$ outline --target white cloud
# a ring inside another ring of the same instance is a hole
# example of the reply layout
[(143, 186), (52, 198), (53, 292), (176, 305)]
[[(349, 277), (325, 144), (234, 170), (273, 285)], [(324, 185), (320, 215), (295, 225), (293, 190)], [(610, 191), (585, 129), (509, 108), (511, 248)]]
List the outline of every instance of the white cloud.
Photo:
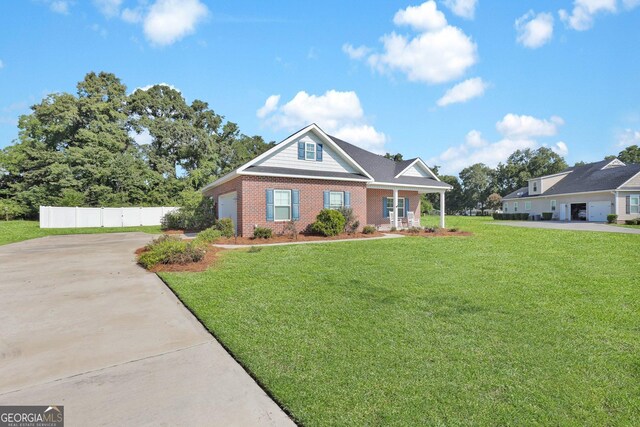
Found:
[(160, 46), (169, 45), (194, 32), (197, 25), (200, 22), (208, 15), (208, 10), (206, 6), (198, 0), (157, 0), (151, 7), (148, 14), (145, 16), (143, 25), (145, 36), (154, 44)]
[(126, 22), (132, 24), (141, 22), (143, 18), (143, 15), (141, 9), (137, 8), (136, 9), (124, 8), (121, 13), (121, 19)]
[(437, 106), (444, 106), (456, 103), (463, 103), (468, 101), (473, 98), (478, 97), (483, 95), (488, 85), (479, 77), (469, 79), (457, 84), (448, 90), (446, 92), (437, 102)]
[(618, 147), (625, 147), (633, 145), (640, 145), (640, 130), (635, 130), (627, 128), (620, 132), (616, 135), (617, 143)]
[(557, 116), (552, 116), (549, 120), (536, 118), (532, 116), (524, 115), (519, 115), (508, 113), (503, 119), (496, 123), (496, 129), (504, 136), (511, 139), (536, 137), (545, 136), (551, 136), (556, 135), (558, 131), (558, 127), (564, 124), (564, 120)]
[(351, 45), (343, 45), (343, 49), (350, 57), (358, 59), (367, 57), (367, 61), (372, 68), (382, 73), (393, 71), (399, 71), (405, 73), (410, 81), (426, 82), (431, 84), (447, 82), (461, 77), (473, 65), (477, 62), (477, 46), (461, 29), (449, 25), (441, 12), (437, 10), (434, 0), (429, 0), (420, 6), (403, 9), (395, 13), (394, 22), (398, 25), (408, 25), (421, 31), (418, 35), (411, 37), (393, 32), (382, 36), (383, 51), (379, 53), (374, 53), (367, 56), (368, 52), (364, 51), (355, 51)]
[(363, 45), (356, 48), (351, 45), (347, 43), (342, 46), (342, 51), (348, 55), (352, 59), (362, 59), (371, 52), (371, 48), (367, 47)]
[(122, 3), (122, 0), (93, 0), (94, 4), (99, 10), (102, 14), (109, 18), (119, 15), (120, 11), (120, 7)]
[(640, 0), (623, 0), (622, 2), (624, 7), (629, 10), (634, 8), (640, 5)]
[(468, 19), (473, 19), (475, 14), (475, 9), (477, 5), (478, 1), (476, 0), (443, 0), (443, 4), (448, 8), (455, 14), (463, 18)]
[(567, 144), (562, 141), (557, 142), (557, 143), (550, 147), (552, 151), (559, 155), (564, 157), (568, 154), (569, 150)]
[(394, 24), (399, 25), (397, 26), (407, 25), (419, 31), (433, 31), (441, 29), (447, 25), (447, 21), (443, 13), (437, 9), (435, 1), (427, 1), (418, 6), (410, 6), (405, 9), (397, 11), (393, 19)]
[[(438, 164), (442, 174), (457, 174), (461, 169), (476, 163), (483, 163), (490, 167), (495, 167), (498, 163), (503, 162), (516, 150), (535, 149), (546, 145), (539, 142), (536, 137), (554, 136), (557, 132), (557, 128), (564, 122), (558, 117), (553, 117), (549, 120), (540, 119), (529, 116), (520, 116), (508, 113), (503, 119), (496, 124), (496, 129), (504, 136), (499, 140), (491, 143), (483, 138), (481, 132), (474, 130), (467, 133), (464, 143), (447, 149), (439, 155), (427, 160), (427, 164)], [(566, 143), (559, 141), (550, 147), (553, 151), (562, 156), (566, 156), (569, 150)]]
[(534, 49), (542, 46), (550, 41), (553, 35), (554, 23), (554, 17), (549, 13), (540, 13), (536, 14), (532, 9), (530, 11), (515, 21), (515, 26), (517, 33), (517, 42), (526, 47)]
[(142, 87), (138, 87), (133, 90), (133, 92), (140, 90), (146, 91), (153, 87), (157, 85), (161, 86), (165, 86), (169, 88), (177, 91), (181, 93), (181, 90), (174, 86), (170, 84), (163, 82), (160, 83), (147, 85)]
[(69, 10), (70, 2), (66, 0), (52, 0), (54, 1), (49, 1), (49, 6), (51, 10), (57, 13), (64, 14), (68, 14)]
[[(617, 9), (616, 0), (574, 0), (572, 12), (570, 13), (565, 10), (560, 10), (559, 15), (562, 21), (571, 28), (578, 31), (583, 31), (591, 28), (593, 24), (594, 16), (601, 13), (614, 13)], [(626, 0), (625, 4), (635, 2)]]
[(4, 64), (2, 60), (0, 60), (0, 69), (4, 68)]
[(267, 99), (262, 107), (258, 109), (256, 114), (258, 118), (264, 118), (271, 113), (277, 109), (280, 98), (280, 95), (270, 95)]
[(105, 28), (100, 25), (96, 23), (90, 26), (90, 29), (98, 34), (103, 38), (106, 38), (108, 34), (108, 32)]
[(306, 126), (311, 123), (316, 123), (325, 131), (337, 137), (374, 152), (383, 153), (385, 144), (387, 139), (384, 133), (378, 131), (366, 121), (363, 109), (356, 93), (352, 91), (343, 91), (330, 90), (321, 95), (311, 95), (304, 91), (298, 92), (291, 100), (280, 106), (278, 104), (280, 99), (279, 95), (271, 95), (257, 113), (266, 125), (276, 129), (294, 130)]

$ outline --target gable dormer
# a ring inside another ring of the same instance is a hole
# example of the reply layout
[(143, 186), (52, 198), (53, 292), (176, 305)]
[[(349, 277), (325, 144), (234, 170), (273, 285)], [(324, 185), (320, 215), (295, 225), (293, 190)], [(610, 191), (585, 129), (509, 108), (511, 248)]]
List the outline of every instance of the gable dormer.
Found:
[(439, 179), (430, 169), (420, 158), (416, 158), (407, 166), (396, 175), (395, 178), (404, 177), (413, 177), (430, 178), (435, 180), (440, 181)]
[(601, 170), (603, 170), (618, 167), (622, 167), (627, 165), (618, 159), (616, 158), (614, 159), (611, 160), (611, 161), (601, 168)]

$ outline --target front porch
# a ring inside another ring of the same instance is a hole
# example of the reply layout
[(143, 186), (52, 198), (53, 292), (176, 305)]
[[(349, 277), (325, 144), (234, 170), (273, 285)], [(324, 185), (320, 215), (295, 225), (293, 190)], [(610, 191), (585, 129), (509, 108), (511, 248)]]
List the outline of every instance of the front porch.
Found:
[(421, 209), (420, 204), (421, 194), (436, 193), (440, 194), (439, 224), (440, 228), (445, 228), (445, 189), (412, 186), (392, 185), (377, 185), (367, 185), (367, 224), (375, 225), (380, 231), (388, 231), (394, 228), (399, 229), (407, 228), (413, 226), (420, 226)]

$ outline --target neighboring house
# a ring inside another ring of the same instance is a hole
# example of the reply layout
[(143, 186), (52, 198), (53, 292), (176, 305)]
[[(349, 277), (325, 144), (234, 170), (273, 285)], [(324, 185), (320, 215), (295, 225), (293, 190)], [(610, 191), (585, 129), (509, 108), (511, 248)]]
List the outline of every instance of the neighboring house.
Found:
[(618, 214), (618, 222), (640, 217), (640, 164), (626, 164), (617, 159), (612, 159), (569, 168), (559, 173), (528, 180), (528, 187), (524, 187), (508, 195), (503, 198), (503, 212), (508, 213), (528, 213), (535, 218), (545, 212), (551, 212), (556, 220), (605, 222), (608, 214)]
[(452, 187), (440, 181), (421, 159), (417, 158), (401, 162), (395, 162), (328, 135), (316, 125), (312, 124), (300, 130), (266, 152), (203, 188), (203, 194), (214, 199), (219, 218), (228, 217), (233, 219), (238, 235), (251, 236), (256, 226), (268, 227), (279, 233), (288, 221), (293, 220), (299, 232), (315, 221), (317, 214), (324, 208), (352, 207), (361, 225), (390, 226), (389, 211), (397, 208), (399, 220), (405, 223), (409, 212), (413, 212), (415, 218), (420, 218), (420, 193), (441, 193), (440, 225), (444, 228), (444, 192)]

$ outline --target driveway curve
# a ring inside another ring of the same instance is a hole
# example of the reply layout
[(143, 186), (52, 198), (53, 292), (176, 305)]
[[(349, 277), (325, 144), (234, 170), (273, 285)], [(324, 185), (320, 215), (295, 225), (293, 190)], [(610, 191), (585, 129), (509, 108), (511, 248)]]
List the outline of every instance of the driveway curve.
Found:
[(0, 247), (0, 405), (65, 405), (65, 425), (176, 425), (239, 426), (250, 425), (287, 426), (295, 425), (180, 302), (156, 275), (145, 271), (135, 264), (134, 250), (146, 244), (152, 236), (142, 233), (118, 233), (116, 234), (52, 236)]
[(640, 229), (623, 227), (601, 223), (581, 222), (540, 221), (495, 221), (491, 224), (506, 226), (509, 226), (531, 228), (550, 229), (576, 231), (606, 232), (611, 233), (634, 234), (640, 234)]

